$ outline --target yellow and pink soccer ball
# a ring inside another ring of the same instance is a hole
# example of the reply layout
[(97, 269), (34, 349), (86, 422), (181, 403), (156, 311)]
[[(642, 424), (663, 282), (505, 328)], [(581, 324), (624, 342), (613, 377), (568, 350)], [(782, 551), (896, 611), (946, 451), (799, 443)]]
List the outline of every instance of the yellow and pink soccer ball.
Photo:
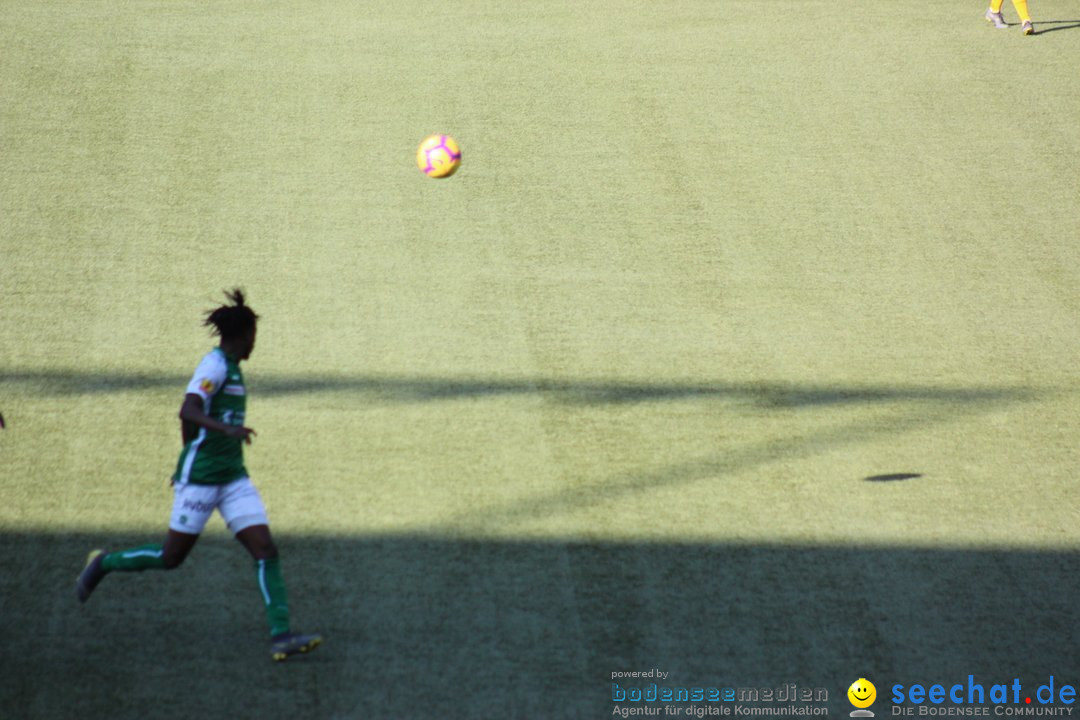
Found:
[(422, 141), (417, 151), (417, 167), (428, 176), (434, 178), (447, 178), (455, 173), (461, 163), (461, 152), (459, 146), (453, 138), (447, 135), (431, 135)]

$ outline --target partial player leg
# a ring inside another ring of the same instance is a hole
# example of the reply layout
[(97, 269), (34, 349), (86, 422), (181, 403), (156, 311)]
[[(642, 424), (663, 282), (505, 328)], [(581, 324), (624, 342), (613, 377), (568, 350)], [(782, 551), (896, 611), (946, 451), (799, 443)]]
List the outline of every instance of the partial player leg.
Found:
[(80, 602), (85, 602), (106, 574), (113, 571), (134, 572), (172, 569), (180, 565), (192, 549), (207, 521), (218, 503), (220, 488), (213, 486), (202, 486), (178, 483), (174, 488), (174, 499), (167, 536), (164, 545), (151, 544), (107, 554), (102, 550), (92, 551), (76, 582), (76, 593)]
[(236, 538), (248, 551), (254, 559), (257, 579), (272, 637), (288, 634), (290, 630), (290, 614), (286, 590), (281, 570), (277, 549), (272, 539), (268, 525), (259, 524), (245, 528), (236, 534)]
[(192, 534), (170, 529), (163, 547), (162, 558), (164, 569), (174, 569), (180, 566), (190, 553), (199, 538), (199, 534)]
[(1028, 35), (1034, 34), (1033, 24), (1029, 13), (1027, 0), (1012, 0), (1014, 6), (1020, 18), (1023, 34)]
[(256, 576), (263, 601), (271, 636), (271, 653), (273, 661), (283, 661), (293, 654), (310, 652), (322, 642), (321, 635), (292, 633), (290, 626), (290, 612), (277, 549), (267, 525), (260, 524), (245, 528), (236, 534), (237, 539), (245, 547), (255, 560)]
[(262, 596), (267, 619), (272, 637), (290, 633), (290, 614), (286, 590), (282, 574), (277, 550), (267, 525), (255, 525), (244, 529), (236, 534), (236, 538), (248, 551), (254, 559), (258, 585)]
[(1001, 12), (1003, 0), (991, 0), (990, 5), (985, 15), (986, 19), (994, 24), (997, 29), (1004, 29), (1008, 27)]
[(150, 544), (128, 550), (107, 554), (103, 561), (103, 569), (107, 572), (117, 571), (138, 572), (150, 569), (170, 570), (179, 567), (190, 553), (199, 538), (198, 534), (184, 533), (170, 529), (163, 545)]
[(80, 602), (85, 602), (106, 574), (113, 572), (141, 572), (147, 570), (167, 570), (177, 568), (188, 555), (198, 539), (198, 535), (178, 532), (170, 529), (164, 544), (150, 544), (110, 553), (100, 550), (91, 551), (83, 570), (77, 578), (76, 585), (77, 596)]
[(257, 490), (247, 477), (226, 485), (219, 508), (228, 526), (255, 561), (256, 577), (263, 602), (272, 640), (271, 654), (275, 661), (284, 660), (294, 654), (308, 652), (320, 644), (323, 639), (318, 635), (303, 635), (290, 631), (290, 611), (277, 548), (271, 535), (264, 505)]

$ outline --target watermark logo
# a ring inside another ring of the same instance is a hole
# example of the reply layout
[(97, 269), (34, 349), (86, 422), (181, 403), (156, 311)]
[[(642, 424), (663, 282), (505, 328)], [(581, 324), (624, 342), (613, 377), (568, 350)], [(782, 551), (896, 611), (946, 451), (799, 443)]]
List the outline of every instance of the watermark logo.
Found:
[(874, 717), (874, 713), (868, 709), (874, 702), (876, 698), (876, 688), (873, 683), (865, 678), (858, 678), (848, 689), (847, 694), (849, 701), (856, 709), (850, 713), (850, 717), (860, 718), (865, 717)]
[(801, 686), (794, 682), (787, 682), (774, 686), (741, 687), (692, 683), (685, 684), (672, 680), (669, 672), (655, 667), (644, 671), (622, 670), (611, 673), (611, 685), (612, 714), (626, 718), (637, 715), (700, 718), (718, 716), (762, 717), (772, 719), (789, 716), (799, 718), (828, 716), (829, 694), (827, 688)]
[(1021, 716), (1072, 716), (1077, 697), (1077, 687), (1052, 676), (1032, 692), (1030, 684), (1025, 686), (1017, 676), (1009, 682), (986, 683), (969, 674), (965, 682), (918, 682), (907, 684), (898, 683), (891, 686), (892, 716), (899, 716)]

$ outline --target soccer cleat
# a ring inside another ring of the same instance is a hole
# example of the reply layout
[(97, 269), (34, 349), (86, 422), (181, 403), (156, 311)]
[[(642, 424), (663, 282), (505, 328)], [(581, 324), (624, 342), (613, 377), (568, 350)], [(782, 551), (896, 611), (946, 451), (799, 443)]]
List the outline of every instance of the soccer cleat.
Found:
[(1001, 12), (996, 13), (989, 9), (987, 9), (985, 16), (986, 20), (992, 22), (997, 29), (1005, 29), (1008, 27)]
[(323, 640), (322, 636), (317, 634), (306, 635), (293, 633), (287, 633), (273, 637), (271, 653), (273, 661), (280, 662), (295, 654), (307, 653), (315, 649)]
[(89, 553), (85, 566), (76, 578), (76, 592), (79, 602), (84, 604), (106, 573), (102, 568), (102, 563), (106, 554), (102, 549), (96, 549)]
[(1023, 22), (1022, 26), (1022, 30), (1024, 35), (1033, 35), (1034, 33), (1033, 23), (1029, 20)]

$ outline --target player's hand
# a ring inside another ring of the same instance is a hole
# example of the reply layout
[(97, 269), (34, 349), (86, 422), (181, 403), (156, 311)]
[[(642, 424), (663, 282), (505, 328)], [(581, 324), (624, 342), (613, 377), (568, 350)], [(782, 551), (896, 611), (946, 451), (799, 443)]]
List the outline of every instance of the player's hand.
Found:
[(240, 439), (243, 439), (246, 444), (250, 445), (253, 437), (258, 434), (252, 429), (247, 427), (237, 426), (232, 426), (225, 433), (228, 437)]

